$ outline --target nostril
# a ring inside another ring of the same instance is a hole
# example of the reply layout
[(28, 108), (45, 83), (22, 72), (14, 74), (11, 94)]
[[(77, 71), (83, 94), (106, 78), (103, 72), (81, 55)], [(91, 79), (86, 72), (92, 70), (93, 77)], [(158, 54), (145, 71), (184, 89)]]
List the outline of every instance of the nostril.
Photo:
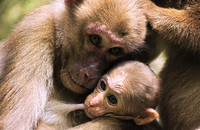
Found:
[(84, 74), (84, 79), (86, 82), (89, 78), (89, 75), (86, 71)]
[(89, 106), (89, 107), (93, 107), (94, 106), (94, 102), (92, 101), (90, 101)]
[(90, 100), (88, 107), (92, 107), (91, 101)]
[(86, 81), (89, 79), (89, 73), (87, 69), (88, 68), (83, 68), (80, 70), (80, 74), (83, 76), (81, 76), (85, 82)]
[(100, 76), (99, 75), (95, 73), (95, 74), (86, 68), (82, 68), (80, 71), (80, 79), (79, 79), (82, 83), (83, 86), (89, 89), (93, 89), (97, 84)]

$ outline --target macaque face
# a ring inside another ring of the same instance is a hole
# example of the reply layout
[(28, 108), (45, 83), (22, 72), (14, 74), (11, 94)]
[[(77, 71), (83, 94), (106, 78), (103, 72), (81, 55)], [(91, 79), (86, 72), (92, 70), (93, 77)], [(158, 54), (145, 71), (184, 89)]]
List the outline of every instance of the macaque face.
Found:
[[(112, 63), (118, 59), (127, 55), (127, 54), (132, 52), (139, 47), (144, 46), (144, 40), (146, 32), (146, 20), (144, 16), (133, 12), (143, 12), (141, 11), (136, 11), (137, 7), (134, 7), (134, 2), (131, 0), (126, 0), (128, 5), (122, 4), (122, 0), (84, 0), (76, 9), (75, 14), (75, 18), (74, 25), (71, 25), (71, 29), (70, 34), (64, 31), (64, 35), (69, 36), (65, 42), (69, 42), (69, 45), (63, 45), (62, 62), (61, 79), (64, 85), (73, 91), (79, 93), (83, 93), (95, 87), (102, 74)], [(140, 29), (136, 28), (138, 24), (142, 27)], [(64, 26), (63, 28), (67, 30)], [(137, 20), (134, 18), (137, 17)]]
[(112, 81), (109, 83), (118, 88), (113, 89), (112, 86), (111, 88), (106, 77), (104, 76), (99, 82), (93, 93), (88, 96), (85, 102), (85, 106), (86, 106), (85, 112), (88, 117), (93, 118), (100, 116), (115, 116), (112, 114), (118, 113), (119, 116), (122, 109), (122, 104), (123, 104), (122, 100), (123, 100), (121, 96), (120, 97), (120, 92), (123, 91), (123, 87), (118, 84), (117, 85), (117, 81), (112, 82)]
[(89, 118), (93, 118), (101, 116), (108, 116), (127, 120), (132, 119), (139, 125), (148, 123), (155, 119), (158, 115), (154, 109), (158, 102), (159, 94), (159, 84), (160, 80), (159, 79), (148, 66), (142, 63), (135, 61), (127, 61), (115, 67), (102, 77), (99, 82), (93, 93), (88, 96), (85, 101), (85, 113)]

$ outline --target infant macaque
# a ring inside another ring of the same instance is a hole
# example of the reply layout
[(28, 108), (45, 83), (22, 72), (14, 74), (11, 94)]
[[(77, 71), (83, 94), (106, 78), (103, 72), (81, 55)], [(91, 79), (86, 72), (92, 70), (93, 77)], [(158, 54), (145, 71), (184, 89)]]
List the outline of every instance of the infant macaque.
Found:
[(134, 61), (129, 61), (121, 64), (116, 67), (103, 76), (100, 80), (97, 86), (93, 92), (89, 95), (85, 101), (85, 110), (84, 108), (86, 114), (89, 118), (93, 118), (101, 116), (108, 116), (128, 120), (132, 118), (137, 125), (142, 125), (147, 124), (151, 122), (159, 116), (155, 109), (159, 101), (160, 80), (158, 76), (146, 65), (142, 63)]

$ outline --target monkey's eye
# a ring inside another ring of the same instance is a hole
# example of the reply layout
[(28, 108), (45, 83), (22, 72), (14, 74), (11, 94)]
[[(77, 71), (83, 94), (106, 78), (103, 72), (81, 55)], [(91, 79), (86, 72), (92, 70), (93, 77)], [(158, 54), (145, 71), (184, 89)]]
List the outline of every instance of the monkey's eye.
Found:
[(117, 98), (113, 95), (109, 95), (107, 98), (110, 104), (114, 105), (117, 104)]
[(113, 47), (115, 48), (110, 48), (109, 51), (110, 54), (117, 56), (119, 56), (123, 54), (123, 49), (119, 47)]
[(100, 36), (96, 34), (91, 34), (93, 35), (89, 35), (89, 39), (92, 44), (98, 47), (100, 47), (102, 38)]
[(104, 81), (101, 81), (100, 83), (100, 87), (104, 92), (106, 89), (106, 85)]

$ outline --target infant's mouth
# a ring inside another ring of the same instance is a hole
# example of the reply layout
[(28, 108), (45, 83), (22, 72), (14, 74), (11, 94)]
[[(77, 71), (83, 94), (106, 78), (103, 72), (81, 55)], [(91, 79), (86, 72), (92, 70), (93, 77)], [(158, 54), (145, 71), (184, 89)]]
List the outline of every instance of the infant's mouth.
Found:
[(84, 110), (87, 116), (92, 119), (96, 117), (91, 113), (89, 112), (86, 106), (85, 106)]

